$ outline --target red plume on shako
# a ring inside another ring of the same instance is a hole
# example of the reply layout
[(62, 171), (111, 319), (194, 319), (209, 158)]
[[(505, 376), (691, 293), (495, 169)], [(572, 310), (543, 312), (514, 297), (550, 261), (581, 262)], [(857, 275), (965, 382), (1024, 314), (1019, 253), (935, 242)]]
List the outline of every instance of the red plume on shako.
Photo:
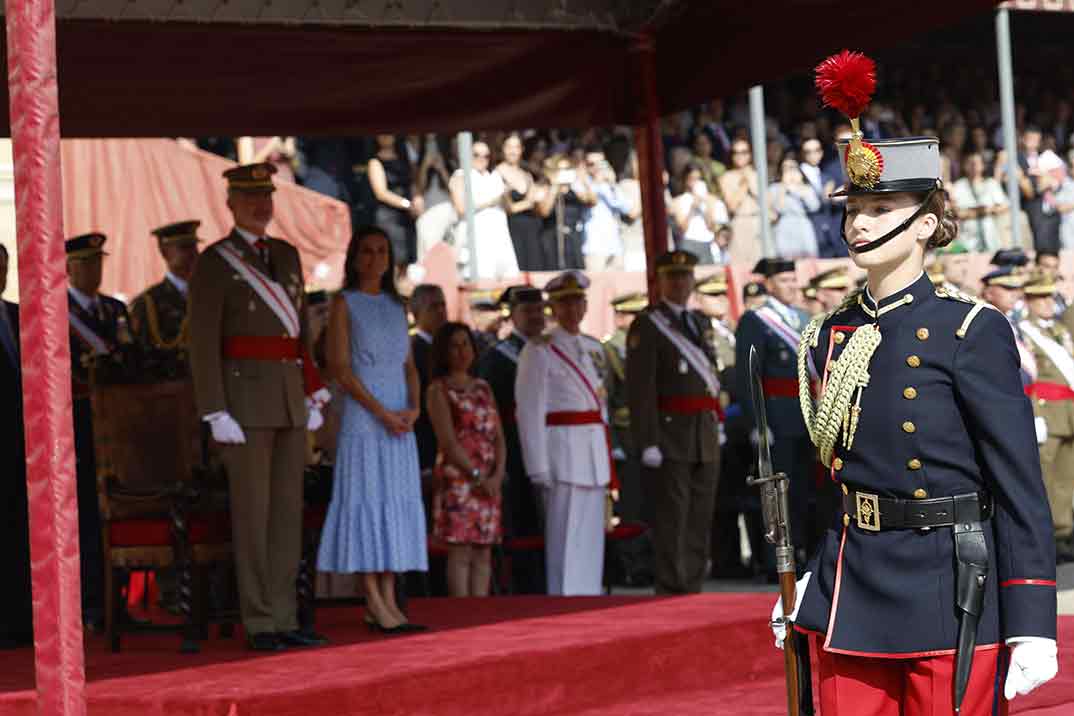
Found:
[(866, 110), (876, 89), (876, 65), (872, 59), (861, 53), (845, 50), (826, 59), (816, 67), (815, 83), (824, 105), (838, 110), (847, 116), (850, 121), (853, 133), (846, 156), (846, 168), (848, 177), (856, 185), (871, 188), (878, 182), (883, 170), (883, 157), (873, 146), (863, 141), (859, 118)]

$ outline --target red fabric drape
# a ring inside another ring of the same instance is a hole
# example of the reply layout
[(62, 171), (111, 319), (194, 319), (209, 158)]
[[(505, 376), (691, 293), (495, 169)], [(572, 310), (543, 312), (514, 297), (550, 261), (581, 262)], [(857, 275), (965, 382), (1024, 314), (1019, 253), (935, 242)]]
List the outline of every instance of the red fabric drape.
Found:
[[(201, 220), (202, 248), (225, 235), (233, 225), (226, 203), (226, 183), (221, 173), (234, 164), (226, 159), (167, 139), (90, 139), (62, 141), (64, 231), (67, 237), (90, 231), (103, 231), (109, 238), (105, 248), (111, 256), (105, 263), (102, 291), (130, 299), (163, 276), (165, 267), (159, 255), (156, 238), (148, 232), (165, 223), (189, 219)], [(318, 288), (336, 288), (342, 283), (342, 266), (351, 231), (349, 209), (344, 203), (308, 190), (291, 182), (276, 180), (275, 221), (269, 226), (269, 233), (294, 243), (301, 253), (307, 286)]]
[(36, 683), (39, 716), (82, 716), (86, 713), (76, 490), (64, 250), (62, 238), (61, 175), (54, 5), (52, 0), (8, 0), (6, 7), (9, 102), (12, 127), (19, 273), (24, 299), (20, 315), (24, 413), (31, 550)]

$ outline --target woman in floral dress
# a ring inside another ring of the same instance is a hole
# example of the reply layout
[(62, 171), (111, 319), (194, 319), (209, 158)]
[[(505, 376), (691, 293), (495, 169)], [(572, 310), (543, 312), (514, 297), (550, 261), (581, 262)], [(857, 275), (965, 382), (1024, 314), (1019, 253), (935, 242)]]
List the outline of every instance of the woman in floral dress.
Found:
[(492, 391), (486, 382), (472, 376), (471, 371), (476, 353), (474, 340), (469, 328), (462, 323), (447, 323), (435, 335), (430, 353), (430, 382), (427, 392), (428, 411), (436, 433), (439, 449), (435, 473), (438, 487), (434, 507), (434, 535), (449, 545), (447, 573), (449, 591), (452, 596), (488, 596), (490, 587), (491, 567), (491, 546), (502, 541), (501, 498), (506, 456), (503, 432)]

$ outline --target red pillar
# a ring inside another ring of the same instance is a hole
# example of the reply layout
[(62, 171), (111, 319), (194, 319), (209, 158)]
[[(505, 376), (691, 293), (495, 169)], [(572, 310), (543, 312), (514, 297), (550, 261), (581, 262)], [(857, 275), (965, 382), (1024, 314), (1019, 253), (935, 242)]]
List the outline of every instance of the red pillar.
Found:
[(659, 100), (656, 87), (655, 48), (652, 36), (642, 34), (634, 48), (640, 83), (641, 107), (641, 124), (635, 128), (635, 143), (638, 159), (647, 265), (647, 270), (650, 304), (659, 298), (655, 278), (655, 259), (667, 250), (667, 212), (664, 197), (664, 155), (661, 132)]
[(6, 0), (6, 13), (11, 131), (14, 160), (19, 279), (21, 299), (20, 325), (32, 567), (37, 713), (41, 716), (84, 716), (86, 711), (81, 609), (79, 552), (65, 265), (62, 222), (59, 120), (56, 68), (55, 14), (53, 0)]

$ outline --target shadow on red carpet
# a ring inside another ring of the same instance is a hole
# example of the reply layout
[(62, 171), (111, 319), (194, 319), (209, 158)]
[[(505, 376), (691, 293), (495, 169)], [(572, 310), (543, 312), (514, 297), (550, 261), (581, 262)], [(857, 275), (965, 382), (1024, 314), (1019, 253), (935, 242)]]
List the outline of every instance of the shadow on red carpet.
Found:
[[(766, 627), (772, 596), (768, 594), (708, 594), (677, 598), (602, 597), (592, 598), (523, 597), (457, 600), (413, 600), (412, 619), (434, 627), (430, 632), (403, 637), (372, 635), (361, 625), (359, 608), (326, 608), (318, 612), (318, 627), (332, 639), (331, 647), (258, 656), (245, 650), (240, 633), (225, 641), (214, 634), (198, 656), (177, 654), (177, 637), (145, 633), (126, 637), (122, 654), (110, 654), (102, 638), (92, 638), (87, 645), (87, 693), (90, 716), (155, 716), (160, 713), (205, 716), (304, 716), (314, 714), (475, 716), (479, 714), (635, 715), (736, 714), (776, 715), (785, 713), (781, 658)], [(1013, 701), (1012, 713), (1042, 716), (1074, 714), (1074, 620), (1064, 617), (1060, 629), (1061, 663), (1059, 678), (1039, 691)], [(0, 714), (34, 714), (33, 653), (0, 651)]]

